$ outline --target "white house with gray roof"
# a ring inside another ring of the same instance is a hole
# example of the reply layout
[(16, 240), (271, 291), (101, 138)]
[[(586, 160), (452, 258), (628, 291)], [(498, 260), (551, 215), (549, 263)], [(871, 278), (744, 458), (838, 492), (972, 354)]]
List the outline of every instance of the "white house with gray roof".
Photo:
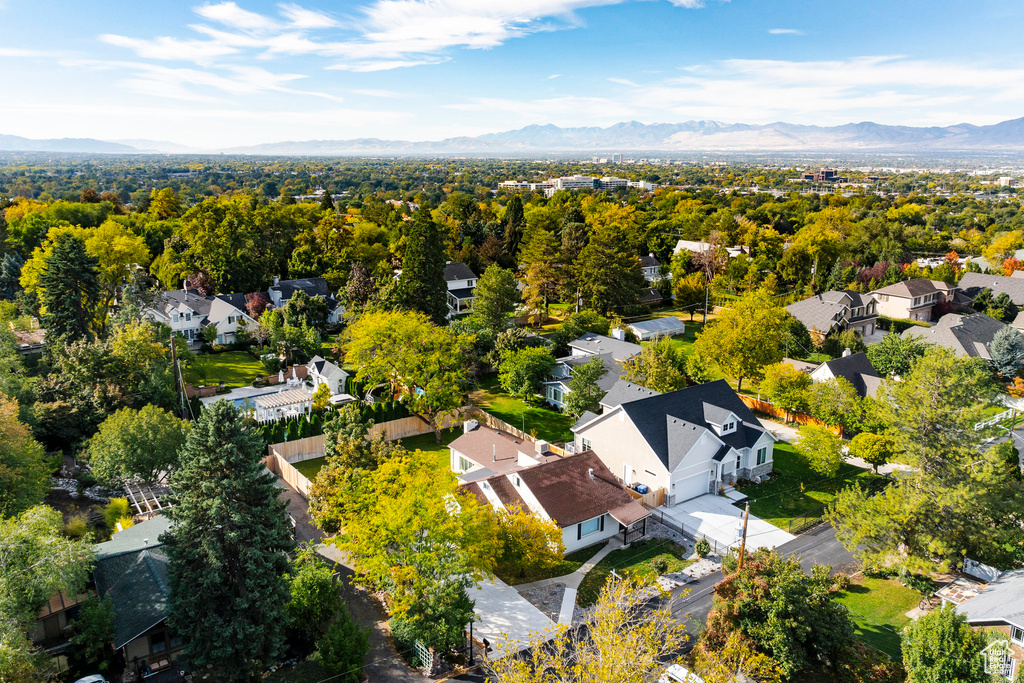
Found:
[(592, 449), (615, 475), (626, 485), (641, 483), (653, 489), (665, 488), (667, 506), (717, 491), (740, 478), (752, 479), (771, 472), (775, 439), (758, 421), (725, 380), (719, 380), (671, 392), (627, 400), (573, 426), (575, 451), (579, 452)]
[(566, 396), (572, 392), (569, 383), (575, 370), (580, 366), (590, 362), (595, 359), (599, 359), (603, 365), (604, 371), (596, 383), (598, 388), (605, 392), (609, 391), (619, 380), (624, 370), (623, 366), (615, 360), (612, 353), (607, 353), (594, 356), (569, 356), (557, 359), (549, 380), (543, 383), (546, 402), (554, 407), (560, 409), (564, 408)]
[(448, 262), (445, 267), (444, 273), (447, 289), (447, 303), (449, 311), (448, 317), (471, 311), (475, 300), (475, 289), (478, 278), (466, 264)]
[(613, 330), (614, 337), (609, 337), (592, 333), (587, 333), (575, 340), (571, 341), (568, 345), (572, 356), (582, 357), (609, 354), (617, 361), (621, 363), (638, 354), (642, 351), (642, 346), (625, 341), (623, 330)]
[(238, 329), (243, 325), (252, 330), (257, 323), (246, 312), (231, 302), (231, 295), (201, 296), (193, 290), (184, 289), (164, 292), (154, 305), (143, 310), (143, 316), (151, 321), (164, 324), (170, 327), (173, 333), (182, 335), (193, 345), (200, 345), (204, 338), (203, 331), (212, 324), (217, 330), (216, 344), (230, 344), (235, 342)]
[(795, 318), (800, 321), (819, 342), (830, 333), (851, 329), (865, 337), (874, 333), (877, 321), (877, 304), (872, 296), (848, 290), (832, 290), (797, 302), (786, 307), (787, 311)]
[[(975, 597), (970, 597), (957, 605), (956, 611), (964, 615), (971, 626), (979, 628), (990, 628), (998, 631), (1008, 638), (1008, 644), (994, 661), (989, 661), (990, 657), (985, 657), (986, 670), (1004, 675), (1007, 680), (1013, 680), (1016, 675), (1024, 671), (1024, 570), (1019, 569), (1005, 572), (987, 584)], [(987, 647), (983, 657), (989, 652)]]

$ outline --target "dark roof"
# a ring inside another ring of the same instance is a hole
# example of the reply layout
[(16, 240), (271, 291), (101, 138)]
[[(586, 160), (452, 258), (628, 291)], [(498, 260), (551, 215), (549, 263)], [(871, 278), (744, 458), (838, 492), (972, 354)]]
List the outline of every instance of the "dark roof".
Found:
[(659, 392), (620, 379), (608, 391), (605, 396), (601, 399), (600, 404), (608, 408), (613, 408), (623, 403), (640, 399), (660, 395)]
[(827, 367), (835, 377), (841, 377), (847, 380), (855, 389), (861, 397), (869, 395), (873, 396), (878, 384), (873, 382), (871, 387), (865, 378), (881, 378), (871, 364), (865, 353), (861, 352), (824, 362), (820, 367)]
[(645, 288), (638, 299), (640, 303), (649, 304), (657, 303), (661, 302), (664, 298), (658, 290), (654, 288)]
[(246, 293), (223, 293), (215, 295), (215, 297), (244, 312), (247, 311)]
[(826, 334), (836, 327), (840, 327), (845, 319), (849, 318), (850, 312), (851, 298), (841, 291), (831, 291), (822, 294), (810, 297), (786, 306), (786, 310), (809, 330)]
[[(504, 475), (497, 475), (486, 480), (486, 484), (491, 486), (499, 500), (506, 509), (513, 507), (518, 507), (523, 510), (528, 510), (529, 507), (518, 492), (512, 482)], [(521, 470), (512, 476), (522, 475), (520, 474), (527, 470)]]
[(648, 255), (644, 256), (639, 259), (641, 267), (660, 267), (661, 263), (652, 253)]
[(161, 545), (151, 548), (112, 556), (98, 561), (94, 571), (94, 577), (99, 597), (111, 600), (114, 612), (114, 647), (120, 648), (163, 621), (167, 613), (168, 575), (168, 558)]
[(449, 290), (448, 293), (458, 299), (469, 299), (474, 297), (475, 288), (459, 288), (461, 289)]
[(444, 278), (446, 282), (461, 280), (477, 279), (477, 277), (466, 264), (460, 262), (458, 263), (447, 263), (444, 270)]
[(460, 488), (473, 495), (481, 505), (488, 505), (489, 503), (488, 499), (481, 489), (478, 482), (471, 482), (462, 485)]
[(957, 612), (966, 615), (969, 623), (978, 624), (1008, 623), (1024, 629), (1024, 570), (1006, 571), (988, 585), (977, 597), (967, 600), (957, 607)]
[[(611, 353), (607, 353), (594, 356), (570, 356), (557, 359), (557, 363), (563, 363), (571, 368), (586, 364), (596, 358), (600, 359), (605, 371), (596, 383), (597, 387), (607, 393), (619, 380), (624, 371), (623, 366), (617, 362)], [(558, 383), (567, 384), (571, 380), (571, 376), (550, 380), (544, 383)]]
[(991, 359), (989, 348), (997, 332), (1007, 326), (1001, 322), (981, 313), (965, 316), (951, 313), (945, 315), (932, 327), (912, 326), (903, 333), (903, 338), (914, 337), (950, 349), (959, 357), (979, 357), (987, 360)]
[[(758, 421), (725, 380), (719, 380), (647, 398), (622, 403), (621, 408), (628, 416), (657, 456), (670, 471), (707, 429), (725, 443), (737, 449), (752, 447), (765, 431)], [(730, 411), (741, 421), (735, 432), (718, 436), (711, 425)]]
[(597, 414), (590, 411), (584, 411), (579, 420), (575, 423), (571, 429), (574, 431), (594, 418), (598, 417)]
[(579, 523), (628, 505), (634, 500), (592, 450), (562, 458), (517, 472), (546, 513), (562, 527)]
[(281, 292), (281, 301), (286, 301), (290, 299), (296, 291), (302, 290), (311, 297), (319, 296), (326, 298), (330, 298), (331, 294), (329, 287), (325, 279), (321, 277), (314, 277), (292, 280), (280, 280), (277, 285), (270, 286), (270, 290), (276, 290)]
[(994, 296), (1005, 292), (1016, 306), (1024, 306), (1024, 278), (1018, 278), (969, 272), (964, 274), (959, 284), (959, 288), (970, 297), (974, 297), (984, 289), (990, 289)]

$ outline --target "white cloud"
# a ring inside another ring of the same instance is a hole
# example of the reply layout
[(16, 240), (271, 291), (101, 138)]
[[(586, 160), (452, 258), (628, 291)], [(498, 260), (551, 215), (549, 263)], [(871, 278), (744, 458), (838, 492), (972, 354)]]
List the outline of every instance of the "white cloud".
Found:
[(224, 2), (216, 4), (209, 4), (194, 8), (195, 12), (204, 18), (220, 23), (233, 28), (245, 31), (269, 31), (278, 27), (278, 23), (263, 15), (240, 8), (235, 2)]
[(207, 64), (214, 58), (237, 53), (238, 49), (225, 43), (209, 41), (185, 40), (169, 37), (160, 37), (150, 40), (138, 39), (112, 34), (104, 34), (98, 37), (104, 43), (133, 50), (137, 55), (146, 59), (188, 61)]
[(626, 79), (614, 77), (610, 77), (605, 80), (610, 82), (631, 87), (638, 87), (637, 83), (633, 81)]
[[(51, 53), (41, 51), (17, 48), (12, 48), (0, 47), (0, 57), (19, 58), (44, 57), (52, 56)], [(2, 8), (2, 4), (0, 4), (0, 8)]]
[(354, 94), (370, 97), (393, 99), (408, 97), (405, 94), (388, 90), (378, 89), (356, 89), (351, 91)]
[(563, 75), (561, 74), (551, 74), (544, 80), (551, 80), (559, 78)]
[(329, 70), (335, 70), (355, 72), (373, 72), (441, 63), (444, 59), (426, 59), (422, 60), (375, 60), (333, 64), (325, 68)]
[(296, 4), (279, 4), (280, 13), (289, 21), (291, 27), (299, 29), (317, 29), (334, 28), (340, 26), (339, 22), (328, 15), (324, 13), (306, 9)]
[(789, 28), (772, 28), (767, 30), (769, 34), (778, 35), (804, 35), (804, 32), (802, 30)]

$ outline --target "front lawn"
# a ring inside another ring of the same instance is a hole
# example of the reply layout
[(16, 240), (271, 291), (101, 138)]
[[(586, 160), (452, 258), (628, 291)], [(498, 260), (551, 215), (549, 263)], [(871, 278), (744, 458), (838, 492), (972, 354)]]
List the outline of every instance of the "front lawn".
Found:
[(750, 498), (750, 513), (788, 532), (792, 519), (810, 513), (814, 513), (832, 501), (839, 491), (858, 482), (865, 486), (880, 482), (882, 478), (868, 470), (844, 463), (835, 478), (828, 479), (811, 470), (806, 461), (797, 454), (792, 444), (779, 441), (774, 446), (774, 470), (768, 482), (744, 487), (741, 491)]
[[(678, 572), (694, 562), (685, 558), (687, 552), (685, 548), (671, 541), (658, 539), (635, 543), (628, 548), (613, 551), (603, 558), (583, 579), (577, 592), (577, 604), (585, 608), (595, 604), (604, 585), (613, 570), (620, 576), (632, 576), (645, 583), (652, 582), (659, 576), (666, 573)], [(665, 561), (665, 569), (661, 571), (655, 569), (652, 564), (659, 559)]]
[(575, 551), (566, 555), (561, 561), (546, 569), (527, 568), (525, 574), (519, 566), (501, 565), (496, 568), (495, 574), (508, 585), (513, 586), (551, 578), (561, 577), (574, 572), (582, 566), (598, 552), (603, 547), (602, 543)]
[(901, 660), (900, 641), (900, 631), (911, 620), (904, 614), (918, 605), (922, 597), (919, 592), (890, 579), (857, 576), (851, 583), (848, 589), (836, 595), (836, 600), (847, 607), (855, 624), (857, 637), (869, 646), (886, 653), (896, 661)]
[(195, 361), (184, 372), (186, 380), (194, 385), (214, 385), (222, 382), (228, 387), (236, 387), (249, 386), (256, 376), (264, 376), (270, 374), (264, 365), (244, 351), (227, 351), (227, 352), (197, 355)]
[(571, 428), (573, 421), (570, 417), (548, 408), (532, 406), (520, 399), (505, 393), (501, 388), (496, 376), (481, 381), (470, 395), (470, 400), (489, 413), (511, 425), (550, 443), (562, 443), (573, 439)]

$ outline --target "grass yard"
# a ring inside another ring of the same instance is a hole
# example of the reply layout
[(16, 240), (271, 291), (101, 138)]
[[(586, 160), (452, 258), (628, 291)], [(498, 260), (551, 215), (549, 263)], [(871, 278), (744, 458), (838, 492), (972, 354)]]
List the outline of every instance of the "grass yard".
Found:
[[(436, 455), (438, 467), (448, 470), (449, 464), (450, 452), (447, 445), (462, 433), (461, 428), (454, 427), (442, 431), (442, 440), (440, 444), (436, 442), (434, 434), (430, 433), (406, 438), (398, 440), (403, 447), (410, 451), (420, 450), (425, 453)], [(292, 464), (298, 471), (312, 481), (325, 463), (326, 457), (321, 457)]]
[[(663, 573), (677, 572), (690, 565), (694, 561), (684, 559), (686, 552), (684, 548), (673, 542), (665, 540), (641, 541), (627, 548), (611, 552), (594, 567), (583, 579), (577, 592), (577, 604), (583, 607), (589, 607), (596, 603), (601, 590), (610, 576), (613, 569), (620, 576), (630, 575), (644, 582), (651, 582)], [(659, 572), (651, 565), (659, 558), (665, 561), (666, 567), (665, 571)]]
[(853, 579), (849, 588), (836, 596), (836, 600), (848, 608), (855, 623), (857, 637), (871, 647), (886, 653), (899, 662), (901, 658), (899, 632), (910, 620), (904, 613), (918, 606), (922, 596), (919, 592), (890, 579), (859, 576)]
[(824, 479), (810, 468), (796, 452), (793, 445), (779, 441), (774, 446), (774, 471), (767, 483), (752, 485), (743, 488), (742, 492), (750, 497), (751, 513), (787, 531), (790, 521), (799, 516), (813, 512), (832, 501), (838, 492), (856, 482), (867, 485), (882, 478), (869, 471), (844, 463), (835, 478)]
[(293, 666), (279, 669), (273, 673), (269, 673), (264, 680), (268, 683), (302, 683), (327, 679), (329, 675), (315, 655)]
[(498, 566), (495, 572), (498, 577), (507, 584), (513, 586), (549, 578), (561, 577), (574, 572), (582, 566), (602, 548), (602, 543), (575, 551), (565, 556), (561, 561), (546, 569), (540, 570), (531, 567), (523, 574), (521, 568), (513, 566)]
[(532, 406), (520, 399), (503, 392), (496, 378), (492, 377), (480, 382), (470, 396), (472, 402), (496, 417), (531, 434), (535, 432), (536, 437), (553, 443), (559, 443), (572, 440), (573, 436), (571, 430), (573, 422), (570, 417), (551, 409)]
[(237, 387), (248, 386), (257, 375), (265, 375), (269, 374), (262, 362), (253, 358), (246, 351), (228, 351), (223, 353), (207, 354), (199, 354), (191, 367), (185, 369), (185, 377), (187, 381), (195, 385), (203, 384), (212, 385), (222, 382), (228, 387)]

